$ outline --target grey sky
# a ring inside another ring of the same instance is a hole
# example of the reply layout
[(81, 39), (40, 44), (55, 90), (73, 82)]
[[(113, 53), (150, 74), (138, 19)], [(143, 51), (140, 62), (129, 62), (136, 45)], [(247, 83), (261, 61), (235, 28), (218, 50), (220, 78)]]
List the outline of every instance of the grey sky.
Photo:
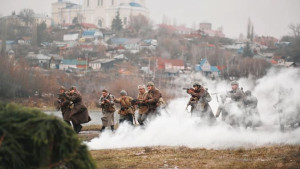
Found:
[[(271, 35), (280, 38), (280, 37), (289, 33), (288, 26), (291, 23), (300, 23), (300, 0), (183, 0), (147, 0), (147, 6), (150, 11), (150, 18), (159, 24), (162, 20), (163, 16), (166, 16), (173, 24), (175, 19), (177, 24), (184, 24), (191, 27), (195, 24), (199, 24), (200, 22), (207, 21), (212, 23), (214, 28), (222, 26), (226, 35), (230, 37), (237, 37), (241, 33), (246, 34), (247, 21), (249, 16), (254, 24), (255, 33), (259, 35)], [(18, 11), (23, 8), (31, 8), (38, 13), (46, 13), (50, 15), (51, 11), (51, 3), (57, 0), (0, 0), (0, 14), (4, 15), (8, 15), (14, 10)], [(73, 2), (78, 3), (82, 0), (71, 0)]]

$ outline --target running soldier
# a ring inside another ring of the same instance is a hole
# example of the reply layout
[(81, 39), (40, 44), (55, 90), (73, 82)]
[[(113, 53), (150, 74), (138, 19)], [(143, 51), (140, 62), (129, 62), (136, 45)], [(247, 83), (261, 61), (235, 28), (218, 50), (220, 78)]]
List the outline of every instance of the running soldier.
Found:
[(124, 90), (123, 89), (120, 93), (121, 97), (117, 99), (114, 99), (114, 102), (119, 103), (121, 107), (118, 112), (119, 116), (120, 114), (119, 123), (123, 123), (124, 121), (128, 121), (129, 123), (133, 125), (134, 111), (134, 107), (132, 105), (133, 98), (128, 96), (127, 97), (127, 92)]
[(145, 85), (139, 85), (138, 87), (139, 93), (136, 100), (134, 104), (137, 105), (138, 109), (138, 114), (139, 112), (138, 119), (139, 124), (143, 126), (146, 119), (147, 119), (148, 113), (148, 106), (144, 101), (146, 100), (147, 94)]
[(228, 116), (228, 112), (227, 105), (228, 107), (227, 103), (228, 104), (226, 101), (226, 97), (225, 95), (221, 95), (220, 97), (221, 99), (221, 103), (218, 107), (216, 114), (216, 118), (218, 118), (222, 113), (222, 121), (227, 121)]
[(251, 91), (247, 90), (245, 93), (245, 97), (244, 100), (243, 100), (246, 113), (246, 117), (247, 116), (245, 123), (247, 128), (247, 126), (250, 126), (255, 127), (260, 125), (261, 122), (260, 121), (259, 113), (257, 107), (258, 101), (256, 97), (251, 94)]
[(231, 86), (232, 90), (228, 92), (226, 96), (232, 100), (230, 101), (232, 102), (228, 103), (228, 108), (230, 112), (228, 112), (229, 114), (228, 119), (228, 123), (233, 126), (236, 126), (245, 125), (245, 121), (246, 117), (245, 113), (243, 100), (244, 100), (245, 95), (242, 89), (240, 87), (239, 89), (239, 84), (237, 81), (233, 81), (232, 83), (231, 81)]
[(82, 127), (81, 123), (82, 124), (91, 121), (87, 108), (82, 101), (82, 97), (80, 93), (75, 86), (72, 86), (66, 96), (68, 100), (72, 102), (71, 104), (73, 104), (73, 107), (70, 113), (70, 118), (72, 122), (75, 132), (78, 133), (81, 131)]
[(70, 117), (71, 108), (70, 107), (70, 101), (68, 100), (65, 91), (66, 93), (66, 90), (64, 86), (61, 86), (59, 90), (58, 98), (57, 100), (56, 107), (57, 105), (57, 110), (61, 110), (63, 119), (67, 124), (71, 126)]
[(158, 114), (158, 109), (164, 102), (162, 98), (162, 94), (160, 92), (155, 86), (153, 82), (148, 82), (147, 84), (148, 92), (146, 96), (146, 98), (144, 102), (145, 103), (148, 105), (148, 115), (154, 115), (154, 116)]
[(212, 98), (211, 97), (207, 90), (208, 89), (206, 89), (198, 83), (197, 82), (193, 84), (193, 88), (187, 90), (187, 93), (191, 95), (190, 101), (189, 101), (188, 105), (191, 105), (192, 108), (191, 109), (192, 116), (199, 116), (202, 118), (209, 120), (210, 122), (214, 122), (215, 121), (215, 117), (210, 106), (208, 102), (210, 102)]
[(114, 131), (114, 114), (115, 110), (114, 103), (114, 96), (111, 94), (105, 89), (102, 90), (102, 95), (99, 100), (98, 103), (99, 103), (102, 110), (103, 117), (101, 118), (102, 122), (102, 127), (100, 131), (101, 132), (102, 132), (106, 129), (105, 128), (110, 126), (112, 131)]

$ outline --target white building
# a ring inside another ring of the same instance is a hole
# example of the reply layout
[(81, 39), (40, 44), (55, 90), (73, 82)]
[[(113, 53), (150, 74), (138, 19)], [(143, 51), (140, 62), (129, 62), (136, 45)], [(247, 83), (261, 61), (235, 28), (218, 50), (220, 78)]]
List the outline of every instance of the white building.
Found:
[(79, 22), (84, 23), (91, 23), (96, 25), (102, 28), (110, 28), (113, 20), (119, 10), (121, 21), (125, 27), (129, 24), (130, 18), (132, 16), (143, 15), (149, 18), (149, 11), (146, 7), (145, 0), (83, 0), (83, 4), (79, 5), (61, 0), (58, 0), (58, 2), (52, 4), (52, 16), (54, 24), (67, 24), (72, 23), (73, 18), (77, 17)]

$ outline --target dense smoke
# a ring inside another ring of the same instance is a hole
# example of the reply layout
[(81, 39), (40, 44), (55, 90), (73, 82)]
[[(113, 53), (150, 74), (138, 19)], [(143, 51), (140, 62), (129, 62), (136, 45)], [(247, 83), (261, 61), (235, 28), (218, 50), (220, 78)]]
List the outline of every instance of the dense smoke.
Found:
[[(92, 140), (88, 145), (91, 149), (123, 148), (130, 147), (155, 146), (185, 146), (193, 148), (210, 148), (219, 149), (244, 147), (248, 148), (260, 146), (283, 144), (300, 144), (300, 128), (294, 129), (289, 128), (282, 132), (279, 129), (279, 124), (287, 124), (292, 120), (299, 120), (299, 108), (300, 98), (296, 95), (300, 93), (299, 80), (300, 73), (299, 69), (283, 69), (281, 70), (271, 69), (266, 76), (258, 80), (254, 80), (250, 78), (239, 80), (240, 86), (246, 90), (251, 90), (253, 95), (258, 98), (258, 108), (263, 125), (255, 129), (242, 127), (234, 128), (221, 121), (220, 116), (217, 120), (217, 124), (213, 125), (209, 125), (203, 121), (198, 117), (192, 117), (185, 109), (187, 103), (189, 99), (179, 87), (186, 86), (189, 82), (189, 87), (193, 81), (201, 81), (208, 89), (210, 93), (214, 93), (218, 92), (218, 95), (212, 95), (213, 99), (210, 104), (215, 114), (220, 101), (220, 94), (225, 93), (231, 89), (230, 82), (222, 81), (212, 81), (196, 74), (179, 78), (174, 82), (178, 85), (176, 90), (180, 97), (171, 101), (168, 105), (167, 109), (162, 111), (162, 115), (157, 118), (148, 124), (146, 128), (137, 127), (133, 127), (127, 124), (122, 124), (115, 133), (108, 131), (102, 133), (100, 137)], [(282, 102), (278, 103), (281, 97)]]

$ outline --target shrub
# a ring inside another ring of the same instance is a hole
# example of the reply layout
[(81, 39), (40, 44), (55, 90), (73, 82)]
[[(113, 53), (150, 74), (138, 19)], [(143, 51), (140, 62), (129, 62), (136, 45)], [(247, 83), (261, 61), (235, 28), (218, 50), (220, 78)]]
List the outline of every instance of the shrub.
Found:
[(74, 169), (72, 168), (81, 169), (79, 168), (90, 169), (95, 168), (95, 165), (85, 145), (84, 146), (70, 126), (53, 116), (47, 115), (36, 109), (28, 108), (13, 104), (0, 103), (0, 168), (9, 168), (13, 169), (26, 168), (59, 168)]

